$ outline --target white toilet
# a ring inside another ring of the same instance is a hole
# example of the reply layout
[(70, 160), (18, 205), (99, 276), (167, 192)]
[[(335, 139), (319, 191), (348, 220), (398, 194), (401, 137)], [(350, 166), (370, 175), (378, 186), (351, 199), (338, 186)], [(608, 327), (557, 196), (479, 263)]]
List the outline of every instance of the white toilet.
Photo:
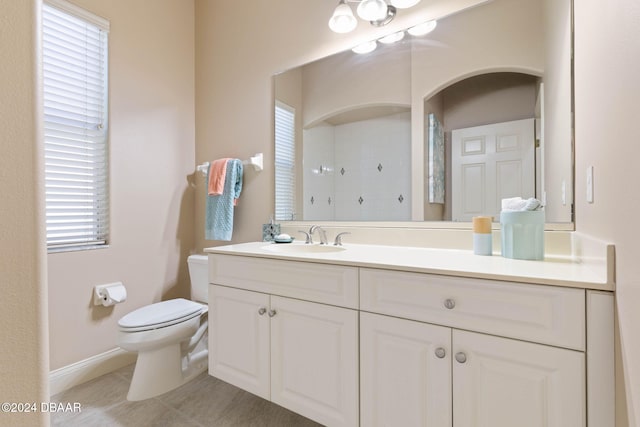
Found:
[(197, 302), (179, 298), (161, 302), (142, 307), (122, 317), (119, 321), (118, 345), (125, 350), (139, 353), (127, 398), (131, 401), (144, 400), (167, 392), (189, 381), (207, 368), (208, 350), (207, 335), (208, 325), (207, 320), (208, 308), (207, 304), (208, 294), (208, 260), (206, 255), (193, 255), (188, 257), (188, 262), (191, 285), (191, 298)]

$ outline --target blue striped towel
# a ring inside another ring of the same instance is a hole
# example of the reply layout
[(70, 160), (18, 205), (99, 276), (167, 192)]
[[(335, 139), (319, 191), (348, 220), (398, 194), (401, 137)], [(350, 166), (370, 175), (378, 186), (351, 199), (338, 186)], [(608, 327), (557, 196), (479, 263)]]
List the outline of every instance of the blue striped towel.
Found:
[[(240, 195), (242, 189), (243, 171), (243, 166), (241, 160), (237, 159), (232, 159), (227, 162), (224, 189), (222, 195), (206, 195), (206, 206), (205, 229), (205, 239), (210, 240), (230, 241), (232, 237), (233, 227), (233, 218), (235, 201)], [(207, 175), (207, 183), (209, 181)]]

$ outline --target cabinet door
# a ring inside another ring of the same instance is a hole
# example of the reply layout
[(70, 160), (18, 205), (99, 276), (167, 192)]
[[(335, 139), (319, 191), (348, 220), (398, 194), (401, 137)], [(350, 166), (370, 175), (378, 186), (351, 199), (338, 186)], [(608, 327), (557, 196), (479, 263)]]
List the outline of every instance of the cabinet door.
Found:
[(435, 427), (450, 426), (452, 409), (451, 396), (451, 329), (444, 327), (362, 312), (360, 316), (361, 364), (361, 426), (430, 426)]
[(209, 374), (266, 399), (269, 399), (270, 364), (269, 349), (269, 295), (214, 285), (210, 285), (209, 292)]
[(574, 427), (585, 426), (585, 368), (584, 353), (542, 345), (462, 331), (453, 330), (453, 413), (454, 427)]
[(271, 350), (271, 401), (325, 425), (336, 426), (358, 426), (358, 322), (357, 311), (281, 297), (271, 296)]

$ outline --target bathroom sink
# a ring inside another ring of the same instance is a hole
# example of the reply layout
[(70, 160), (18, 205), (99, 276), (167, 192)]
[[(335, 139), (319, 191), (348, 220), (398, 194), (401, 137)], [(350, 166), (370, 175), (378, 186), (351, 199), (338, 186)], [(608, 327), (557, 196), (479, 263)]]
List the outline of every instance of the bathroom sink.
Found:
[(342, 246), (311, 244), (298, 243), (286, 244), (274, 244), (263, 246), (263, 250), (280, 253), (299, 254), (311, 254), (334, 253), (345, 251), (347, 249)]

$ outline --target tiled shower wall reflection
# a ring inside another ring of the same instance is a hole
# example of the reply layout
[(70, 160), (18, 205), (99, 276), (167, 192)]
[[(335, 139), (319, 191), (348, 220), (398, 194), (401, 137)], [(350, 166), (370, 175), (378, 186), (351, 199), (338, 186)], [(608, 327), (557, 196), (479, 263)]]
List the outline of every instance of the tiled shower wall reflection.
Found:
[(378, 118), (337, 125), (324, 124), (304, 131), (303, 141), (304, 189), (303, 220), (371, 221), (409, 221), (411, 214), (411, 148), (410, 111)]

